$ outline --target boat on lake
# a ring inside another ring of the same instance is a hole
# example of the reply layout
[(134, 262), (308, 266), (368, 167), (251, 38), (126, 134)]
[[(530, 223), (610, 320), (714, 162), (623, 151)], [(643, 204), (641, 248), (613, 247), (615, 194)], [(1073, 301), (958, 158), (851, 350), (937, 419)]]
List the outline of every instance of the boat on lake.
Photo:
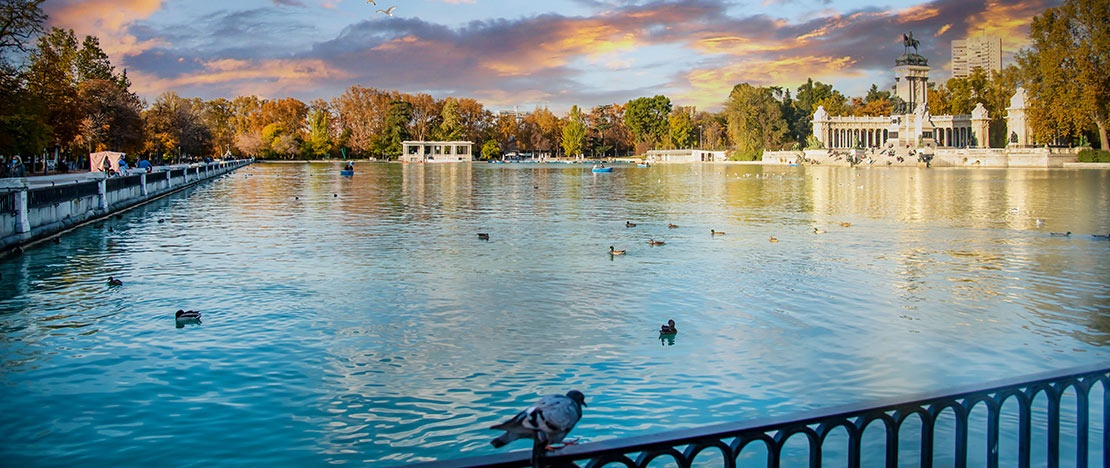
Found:
[(592, 167), (592, 172), (597, 173), (612, 172), (613, 168), (611, 167), (607, 167), (603, 165), (596, 165)]

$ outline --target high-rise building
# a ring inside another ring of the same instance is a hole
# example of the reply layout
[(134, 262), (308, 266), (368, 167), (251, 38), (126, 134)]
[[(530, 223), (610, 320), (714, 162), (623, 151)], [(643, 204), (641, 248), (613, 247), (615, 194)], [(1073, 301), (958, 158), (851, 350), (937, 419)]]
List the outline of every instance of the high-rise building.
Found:
[(1000, 37), (986, 36), (981, 36), (951, 41), (952, 65), (952, 77), (967, 77), (974, 68), (982, 68), (987, 71), (1001, 71), (1001, 60), (1002, 50)]

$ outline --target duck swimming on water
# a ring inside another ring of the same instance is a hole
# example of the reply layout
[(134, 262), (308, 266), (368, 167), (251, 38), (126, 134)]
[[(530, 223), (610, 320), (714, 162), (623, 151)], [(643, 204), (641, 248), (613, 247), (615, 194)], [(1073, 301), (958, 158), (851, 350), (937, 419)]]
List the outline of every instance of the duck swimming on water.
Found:
[(615, 246), (610, 246), (610, 250), (609, 251), (610, 255), (622, 255), (626, 253), (626, 250), (617, 250), (613, 247)]
[(123, 283), (122, 280), (109, 276), (109, 277), (107, 281), (108, 286), (122, 286)]
[(187, 324), (201, 324), (201, 314), (199, 311), (189, 310), (188, 311), (179, 309), (175, 314), (175, 322), (177, 328), (183, 328)]
[(661, 326), (660, 331), (660, 335), (672, 335), (677, 333), (676, 324), (674, 320), (670, 319), (667, 323)]

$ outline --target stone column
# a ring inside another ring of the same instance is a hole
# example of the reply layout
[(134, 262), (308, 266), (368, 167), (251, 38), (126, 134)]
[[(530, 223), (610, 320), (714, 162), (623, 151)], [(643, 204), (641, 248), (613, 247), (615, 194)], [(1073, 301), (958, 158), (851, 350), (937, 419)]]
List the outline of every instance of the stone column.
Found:
[(975, 140), (975, 147), (980, 148), (985, 148), (989, 147), (989, 127), (990, 121), (989, 114), (982, 103), (978, 103), (971, 113), (972, 119), (972, 130)]
[(28, 207), (29, 195), (28, 188), (25, 187), (21, 190), (15, 192), (14, 208), (16, 209), (16, 222), (15, 229), (16, 233), (25, 233), (30, 232), (31, 228), (29, 218)]

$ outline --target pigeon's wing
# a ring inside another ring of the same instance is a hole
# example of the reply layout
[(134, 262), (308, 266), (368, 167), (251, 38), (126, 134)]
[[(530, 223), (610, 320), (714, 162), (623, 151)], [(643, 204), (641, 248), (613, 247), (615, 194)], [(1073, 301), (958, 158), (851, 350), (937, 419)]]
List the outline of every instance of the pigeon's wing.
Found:
[(540, 400), (534, 407), (527, 420), (525, 425), (546, 432), (549, 444), (557, 444), (561, 442), (582, 417), (581, 409), (577, 402), (564, 395), (549, 395)]

